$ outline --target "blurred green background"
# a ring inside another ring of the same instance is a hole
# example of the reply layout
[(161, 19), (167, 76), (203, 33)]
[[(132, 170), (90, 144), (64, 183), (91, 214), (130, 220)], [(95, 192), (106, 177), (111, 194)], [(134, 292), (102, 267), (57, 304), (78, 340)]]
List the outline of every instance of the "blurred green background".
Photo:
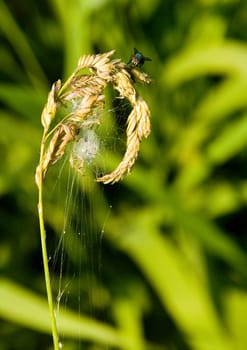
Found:
[[(247, 240), (246, 235), (247, 193), (247, 2), (234, 0), (152, 0), (49, 0), (4, 1), (0, 0), (0, 152), (1, 156), (0, 187), (0, 270), (0, 349), (52, 349), (52, 344), (42, 265), (37, 212), (37, 190), (33, 179), (39, 155), (39, 145), (42, 133), (40, 115), (52, 82), (60, 78), (65, 79), (75, 69), (79, 55), (116, 50), (116, 56), (127, 62), (135, 46), (153, 61), (145, 64), (144, 69), (155, 81), (151, 86), (137, 88), (149, 104), (152, 115), (152, 135), (142, 143), (140, 155), (130, 176), (114, 186), (98, 185), (92, 181), (75, 190), (71, 199), (70, 226), (76, 230), (86, 224), (86, 238), (72, 239), (64, 245), (67, 263), (63, 260), (63, 276), (59, 279), (59, 267), (52, 270), (55, 297), (60, 284), (61, 289), (72, 302), (63, 301), (58, 315), (61, 340), (64, 349), (183, 350), (247, 350)], [(47, 175), (45, 201), (48, 242), (52, 265), (61, 232), (67, 193), (66, 179), (57, 179), (60, 165)], [(122, 157), (116, 148), (105, 166), (110, 168)], [(60, 182), (59, 197), (53, 196), (54, 182)], [(68, 287), (67, 281), (76, 281), (77, 288)]]

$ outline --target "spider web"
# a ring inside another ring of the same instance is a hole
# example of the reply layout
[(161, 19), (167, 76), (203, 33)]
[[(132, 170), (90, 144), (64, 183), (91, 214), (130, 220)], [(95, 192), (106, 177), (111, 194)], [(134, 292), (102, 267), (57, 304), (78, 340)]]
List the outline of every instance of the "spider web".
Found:
[[(63, 215), (62, 226), (59, 230), (58, 241), (55, 245), (55, 250), (51, 257), (52, 263), (52, 284), (55, 297), (56, 316), (59, 330), (59, 317), (61, 308), (73, 310), (79, 315), (84, 315), (104, 321), (106, 317), (105, 309), (108, 307), (109, 293), (103, 279), (104, 262), (102, 260), (102, 252), (104, 241), (104, 229), (107, 221), (111, 215), (112, 205), (105, 200), (103, 185), (96, 183), (95, 178), (109, 170), (109, 157), (117, 157), (121, 158), (125, 148), (126, 119), (130, 108), (128, 101), (114, 97), (112, 104), (98, 115), (100, 123), (93, 124), (89, 129), (92, 137), (85, 136), (85, 131), (79, 136), (87, 141), (87, 152), (92, 155), (83, 164), (83, 173), (79, 173), (69, 167), (69, 154), (65, 158), (59, 170), (59, 180), (56, 186), (62, 194), (58, 195), (58, 205), (63, 207)], [(76, 342), (67, 340), (63, 334), (59, 334), (61, 348), (78, 349), (84, 349), (85, 342), (81, 340), (79, 334)], [(107, 345), (96, 349), (108, 349)], [(75, 152), (73, 144), (70, 152)]]

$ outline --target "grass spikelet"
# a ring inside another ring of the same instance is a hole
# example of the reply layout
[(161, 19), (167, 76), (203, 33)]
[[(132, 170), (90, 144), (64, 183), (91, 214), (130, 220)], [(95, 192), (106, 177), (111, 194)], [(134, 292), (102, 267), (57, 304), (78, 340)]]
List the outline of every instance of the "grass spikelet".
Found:
[(42, 125), (45, 130), (49, 130), (48, 129), (51, 123), (54, 118), (56, 113), (57, 105), (55, 101), (57, 92), (59, 89), (61, 85), (61, 81), (59, 80), (53, 84), (50, 92), (49, 93), (47, 102), (43, 110), (41, 117), (41, 121)]

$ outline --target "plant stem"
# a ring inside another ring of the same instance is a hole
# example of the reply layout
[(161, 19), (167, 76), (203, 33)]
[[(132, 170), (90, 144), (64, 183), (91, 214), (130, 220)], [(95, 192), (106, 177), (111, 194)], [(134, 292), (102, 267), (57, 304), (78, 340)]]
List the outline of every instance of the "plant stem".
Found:
[[(59, 350), (59, 340), (58, 336), (56, 320), (55, 316), (51, 286), (51, 282), (49, 268), (47, 251), (46, 240), (46, 234), (44, 222), (43, 205), (43, 181), (42, 174), (38, 186), (39, 191), (38, 206), (38, 210), (40, 229), (40, 233), (42, 253), (44, 272), (45, 280), (47, 295), (49, 310), (51, 321), (52, 334), (53, 340), (54, 350)], [(42, 166), (42, 158), (44, 145), (42, 141), (41, 148), (40, 166)]]

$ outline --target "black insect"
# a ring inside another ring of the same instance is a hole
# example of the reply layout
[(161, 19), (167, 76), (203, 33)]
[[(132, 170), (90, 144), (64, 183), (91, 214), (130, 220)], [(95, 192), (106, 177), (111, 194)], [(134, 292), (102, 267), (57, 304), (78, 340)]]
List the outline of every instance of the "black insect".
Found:
[(135, 48), (134, 49), (134, 53), (131, 57), (129, 63), (128, 61), (128, 65), (132, 68), (137, 67), (141, 67), (144, 63), (146, 61), (153, 61), (148, 57), (146, 57), (140, 52)]

